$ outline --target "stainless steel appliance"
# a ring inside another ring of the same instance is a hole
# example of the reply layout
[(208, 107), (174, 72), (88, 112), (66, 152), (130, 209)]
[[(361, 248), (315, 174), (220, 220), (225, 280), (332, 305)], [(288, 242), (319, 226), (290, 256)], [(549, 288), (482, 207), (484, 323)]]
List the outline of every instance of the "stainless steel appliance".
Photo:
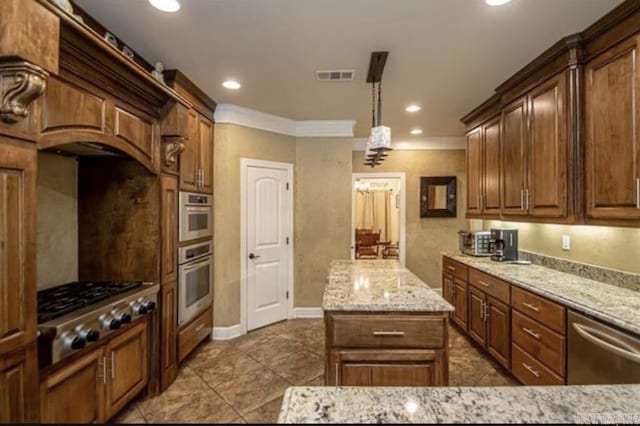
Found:
[(97, 342), (109, 335), (117, 332), (125, 324), (138, 320), (156, 309), (159, 285), (150, 283), (136, 282), (76, 282), (38, 291), (38, 318), (40, 366), (55, 363), (81, 349)]
[(179, 262), (178, 303), (179, 307), (178, 312), (178, 321), (180, 325), (185, 324), (210, 306), (213, 300), (213, 265), (212, 242), (205, 242), (179, 248)]
[(640, 383), (640, 337), (635, 337), (580, 314), (569, 310), (568, 317), (568, 351), (567, 380), (569, 385), (594, 384), (619, 384)]
[(212, 236), (213, 219), (212, 208), (212, 196), (210, 195), (185, 192), (180, 192), (180, 199), (179, 222), (179, 240), (182, 242)]
[(491, 235), (491, 231), (467, 231), (461, 230), (459, 233), (459, 248), (461, 252), (474, 256), (491, 256), (490, 247)]
[(518, 233), (517, 229), (491, 229), (490, 249), (491, 253), (491, 259), (495, 261), (505, 262), (508, 261), (518, 261)]

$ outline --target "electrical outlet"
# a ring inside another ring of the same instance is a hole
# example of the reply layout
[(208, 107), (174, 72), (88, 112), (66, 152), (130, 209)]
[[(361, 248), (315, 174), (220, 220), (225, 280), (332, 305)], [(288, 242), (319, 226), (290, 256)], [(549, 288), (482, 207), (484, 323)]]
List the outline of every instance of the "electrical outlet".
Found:
[(568, 235), (563, 235), (562, 238), (562, 249), (566, 251), (570, 251), (571, 249), (571, 237)]

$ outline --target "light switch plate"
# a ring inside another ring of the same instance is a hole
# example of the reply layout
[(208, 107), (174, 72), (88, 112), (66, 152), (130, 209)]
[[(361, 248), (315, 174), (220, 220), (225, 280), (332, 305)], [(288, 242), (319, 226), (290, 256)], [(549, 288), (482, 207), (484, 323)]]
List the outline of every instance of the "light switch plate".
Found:
[(568, 235), (563, 235), (562, 238), (562, 249), (566, 251), (570, 251), (571, 249), (571, 237)]

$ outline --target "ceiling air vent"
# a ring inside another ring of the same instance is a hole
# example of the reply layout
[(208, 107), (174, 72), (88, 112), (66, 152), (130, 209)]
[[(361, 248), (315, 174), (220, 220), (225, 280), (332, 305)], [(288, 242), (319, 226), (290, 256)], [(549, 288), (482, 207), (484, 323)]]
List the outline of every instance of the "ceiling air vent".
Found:
[(316, 79), (319, 81), (334, 81), (338, 82), (343, 81), (353, 81), (355, 72), (355, 70), (325, 70), (321, 71), (316, 71)]

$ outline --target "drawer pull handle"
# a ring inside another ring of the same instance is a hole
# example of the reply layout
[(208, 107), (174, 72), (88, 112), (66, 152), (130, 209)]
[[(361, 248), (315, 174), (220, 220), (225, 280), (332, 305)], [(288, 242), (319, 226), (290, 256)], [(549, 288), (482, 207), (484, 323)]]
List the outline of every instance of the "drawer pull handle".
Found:
[(524, 327), (522, 327), (522, 330), (531, 336), (538, 340), (540, 339), (540, 335), (534, 331), (528, 328)]
[(522, 363), (523, 368), (524, 367), (531, 373), (536, 377), (539, 377), (540, 375), (540, 373), (534, 369), (534, 368), (530, 366), (525, 363)]
[(448, 269), (452, 271), (455, 271), (456, 269), (456, 268), (452, 266), (448, 266)]
[(373, 334), (375, 336), (404, 336), (405, 334), (405, 332), (401, 331), (373, 331), (372, 335)]
[(539, 312), (540, 308), (538, 307), (533, 305), (526, 302), (522, 302), (522, 305), (536, 312)]
[(204, 328), (205, 324), (200, 324), (202, 325), (197, 326), (194, 331), (197, 333), (201, 331)]
[(486, 287), (490, 287), (490, 285), (484, 281), (480, 280), (478, 280), (478, 283)]

